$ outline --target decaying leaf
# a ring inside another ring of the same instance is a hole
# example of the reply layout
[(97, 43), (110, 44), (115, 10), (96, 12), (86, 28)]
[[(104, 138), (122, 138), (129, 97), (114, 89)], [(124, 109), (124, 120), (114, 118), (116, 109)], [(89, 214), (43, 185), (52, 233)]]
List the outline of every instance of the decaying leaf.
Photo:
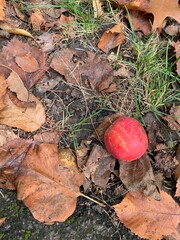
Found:
[[(153, 21), (152, 28), (158, 32), (160, 32), (164, 25), (166, 21), (167, 17), (171, 17), (177, 21), (178, 22), (180, 22), (180, 13), (178, 5), (178, 0), (168, 1), (170, 0), (164, 0), (160, 2), (155, 0), (149, 0), (151, 1), (145, 0), (118, 0), (119, 4), (123, 7), (125, 7), (130, 10), (130, 16), (131, 18), (131, 14), (134, 10), (136, 11), (140, 11), (145, 13), (151, 13), (153, 16)], [(150, 18), (145, 20), (145, 17), (144, 20), (144, 25), (140, 25), (144, 28), (145, 26), (149, 28), (149, 20), (151, 20), (151, 15)], [(138, 20), (132, 17), (132, 22), (134, 25), (134, 21)], [(136, 22), (135, 25), (137, 24)]]
[[(26, 88), (29, 89), (42, 77), (47, 69), (46, 64), (46, 57), (43, 51), (42, 51), (35, 47), (31, 46), (27, 43), (22, 42), (15, 38), (13, 38), (8, 44), (7, 46), (3, 47), (2, 51), (0, 54), (0, 64), (4, 65), (10, 68), (18, 74), (23, 82)], [(0, 70), (7, 78), (9, 73), (5, 68), (0, 66)], [(24, 68), (26, 71), (30, 65), (29, 71), (28, 72), (24, 72)], [(24, 64), (22, 64), (22, 63), (24, 59), (26, 60)], [(35, 68), (38, 70), (34, 72)], [(37, 62), (38, 64), (38, 69), (37, 66)], [(34, 68), (34, 64), (36, 65)]]
[(33, 38), (33, 36), (27, 31), (26, 30), (14, 27), (12, 24), (2, 21), (1, 23), (0, 21), (0, 29), (7, 31), (9, 33), (20, 35)]
[(24, 203), (30, 210), (35, 218), (41, 222), (52, 223), (55, 221), (63, 222), (75, 211), (77, 198), (80, 194), (79, 187), (84, 183), (84, 177), (78, 170), (76, 165), (74, 156), (70, 149), (61, 149), (59, 150), (55, 144), (40, 144), (36, 142), (28, 140), (19, 139), (10, 142), (1, 149), (0, 150), (0, 177), (5, 180), (0, 182), (0, 187), (2, 188), (17, 189), (17, 196), (18, 200), (22, 200)]
[(125, 115), (124, 114), (120, 112), (119, 112), (109, 115), (106, 117), (104, 119), (100, 124), (95, 130), (93, 134), (92, 133), (92, 137), (93, 137), (99, 140), (99, 141), (103, 141), (104, 139), (104, 134), (108, 127), (117, 119), (121, 116)]
[(168, 126), (173, 130), (178, 131), (180, 131), (180, 105), (178, 106), (173, 106), (170, 110), (170, 115), (164, 117), (162, 118), (168, 122)]
[(100, 58), (96, 56), (93, 52), (87, 51), (87, 52), (79, 50), (75, 50), (68, 48), (56, 52), (54, 57), (53, 58), (50, 66), (56, 71), (65, 77), (66, 81), (73, 84), (77, 84), (84, 83), (84, 84), (89, 86), (90, 85), (92, 89), (95, 89), (99, 91), (108, 91), (112, 84), (113, 78), (113, 70), (111, 66), (109, 64), (107, 60), (100, 59)]
[(162, 191), (160, 191), (162, 197), (161, 201), (157, 201), (150, 197), (146, 197), (139, 192), (128, 193), (121, 203), (114, 206), (116, 212), (120, 220), (126, 227), (131, 229), (134, 233), (139, 235), (140, 237), (149, 239), (150, 240), (161, 240), (163, 236), (169, 235), (175, 230), (179, 223), (180, 208), (176, 202), (172, 199), (170, 195)]
[(83, 171), (86, 177), (92, 180), (97, 186), (104, 187), (106, 186), (109, 180), (110, 174), (110, 173), (114, 172), (115, 163), (116, 161), (102, 146), (98, 145), (94, 145), (89, 155), (86, 163), (84, 169), (83, 167)]
[(98, 48), (107, 53), (112, 49), (120, 45), (124, 40), (126, 38), (123, 32), (123, 27), (124, 27), (123, 23), (119, 23), (119, 24), (114, 26), (114, 27), (109, 30), (105, 32), (104, 33), (101, 38), (98, 44)]
[(0, 109), (1, 111), (4, 107), (5, 109), (6, 104), (5, 106), (4, 100), (7, 90), (8, 85), (6, 79), (5, 80), (4, 76), (0, 75)]
[(176, 65), (176, 71), (178, 74), (179, 76), (180, 74), (180, 41), (176, 41), (178, 42), (172, 42), (172, 45), (175, 49), (176, 57), (178, 59)]
[(31, 14), (30, 19), (29, 19), (32, 25), (34, 31), (41, 30), (41, 29), (45, 23), (45, 20), (40, 10), (39, 9), (35, 9), (33, 13)]
[(4, 12), (6, 5), (6, 1), (4, 0), (0, 0), (0, 20), (4, 20), (5, 18), (5, 12)]
[(18, 137), (10, 128), (4, 125), (0, 125), (0, 147), (1, 147), (7, 143), (8, 142), (14, 139), (17, 139)]
[(161, 199), (160, 193), (159, 195), (159, 190), (156, 183), (153, 172), (149, 157), (145, 153), (141, 158), (135, 161), (129, 162), (120, 161), (120, 178), (129, 191), (134, 192), (138, 191), (143, 192), (145, 196), (150, 196), (157, 200)]
[(92, 0), (92, 3), (94, 11), (94, 18), (96, 18), (100, 17), (103, 13), (101, 0)]
[(5, 222), (6, 218), (4, 217), (5, 218), (0, 218), (0, 226)]
[[(26, 131), (34, 131), (41, 127), (41, 126), (45, 121), (45, 112), (44, 108), (41, 103), (34, 95), (30, 94), (24, 86), (21, 80), (17, 74), (18, 73), (16, 73), (12, 71), (7, 79), (6, 94), (1, 96), (0, 97), (0, 102), (3, 102), (4, 106), (0, 111), (0, 124), (4, 124), (9, 126), (16, 127), (22, 129)], [(4, 78), (0, 78), (0, 86), (4, 86)], [(8, 92), (7, 87), (9, 87), (9, 91)]]
[(38, 133), (32, 137), (34, 138), (33, 139), (38, 142), (47, 143), (51, 143), (58, 144), (60, 137), (61, 133), (60, 135), (60, 132), (58, 132), (54, 130), (55, 131), (50, 131), (39, 133)]
[(176, 184), (176, 191), (175, 195), (176, 197), (180, 197), (180, 177), (179, 177)]

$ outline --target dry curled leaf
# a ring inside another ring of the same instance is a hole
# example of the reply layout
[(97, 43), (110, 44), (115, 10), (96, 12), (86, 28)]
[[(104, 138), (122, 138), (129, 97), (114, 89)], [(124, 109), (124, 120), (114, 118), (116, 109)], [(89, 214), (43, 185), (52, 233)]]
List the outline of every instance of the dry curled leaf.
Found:
[(173, 106), (170, 110), (170, 114), (167, 116), (166, 116), (162, 118), (168, 122), (168, 126), (173, 130), (178, 131), (180, 130), (180, 105), (178, 106)]
[[(3, 102), (5, 107), (3, 107), (0, 111), (0, 124), (4, 124), (10, 126), (19, 128), (24, 130), (25, 131), (34, 131), (41, 127), (41, 126), (45, 121), (45, 112), (44, 108), (41, 103), (34, 95), (30, 94), (24, 86), (21, 80), (17, 74), (18, 73), (12, 72), (11, 72), (9, 76), (9, 78), (7, 78), (6, 94), (1, 96), (0, 97), (0, 102)], [(4, 86), (4, 79), (0, 77), (0, 86)], [(7, 92), (7, 88), (8, 86), (9, 90)], [(11, 95), (11, 94), (15, 94), (16, 95)]]
[[(8, 77), (9, 71), (2, 67), (1, 65), (6, 65), (4, 66), (8, 67), (18, 74), (23, 82), (26, 88), (29, 89), (42, 77), (47, 69), (46, 64), (46, 58), (45, 53), (41, 50), (33, 46), (31, 46), (27, 43), (22, 42), (15, 38), (13, 38), (8, 44), (7, 46), (3, 47), (1, 54), (0, 52), (0, 71), (7, 77)], [(30, 67), (28, 73), (23, 70), (27, 70), (30, 65), (32, 69), (30, 72)], [(25, 63), (22, 63), (24, 60), (25, 57)], [(37, 71), (33, 71), (36, 69), (37, 67)], [(38, 64), (38, 69), (37, 66), (37, 62)], [(34, 68), (34, 64), (36, 65)]]
[(172, 45), (175, 49), (176, 57), (177, 58), (176, 69), (177, 74), (180, 75), (180, 41), (176, 41), (178, 42), (172, 42), (171, 46)]
[(157, 201), (150, 197), (146, 197), (139, 192), (128, 193), (121, 203), (114, 206), (116, 212), (121, 222), (128, 228), (140, 237), (142, 238), (146, 238), (150, 240), (161, 240), (163, 236), (169, 235), (175, 230), (179, 223), (180, 209), (177, 203), (173, 200), (171, 196), (166, 193), (162, 191), (160, 191), (162, 197), (161, 201)]
[(112, 114), (105, 117), (104, 119), (100, 124), (95, 130), (93, 134), (92, 133), (92, 137), (93, 137), (99, 140), (99, 141), (103, 141), (104, 139), (104, 134), (107, 128), (117, 119), (121, 116), (123, 116), (123, 113), (119, 112)]
[(176, 191), (175, 195), (176, 197), (180, 197), (180, 177), (179, 177), (176, 184)]
[(129, 191), (134, 192), (138, 191), (143, 192), (145, 196), (152, 196), (154, 199), (159, 200), (161, 199), (157, 185), (154, 176), (152, 168), (149, 157), (145, 153), (141, 158), (135, 161), (129, 162), (120, 161), (120, 178)]
[(107, 53), (112, 49), (120, 45), (124, 40), (126, 38), (123, 32), (123, 23), (119, 23), (119, 24), (114, 26), (114, 27), (109, 30), (105, 32), (104, 33), (101, 38), (98, 44), (98, 48)]
[(92, 3), (94, 11), (94, 18), (96, 18), (100, 17), (103, 13), (101, 0), (92, 0)]
[(8, 84), (6, 80), (3, 75), (0, 75), (0, 109), (1, 111), (4, 107), (5, 109), (6, 104), (5, 106), (4, 100), (7, 90)]
[(87, 159), (87, 161), (83, 169), (83, 171), (86, 177), (91, 179), (97, 186), (104, 187), (106, 186), (109, 180), (110, 174), (110, 173), (114, 172), (114, 169), (116, 161), (102, 146), (98, 145), (94, 145)]
[(22, 200), (25, 205), (29, 208), (35, 218), (41, 222), (52, 223), (56, 221), (63, 222), (75, 211), (77, 198), (80, 194), (79, 187), (84, 183), (84, 176), (78, 171), (73, 153), (68, 149), (61, 149), (59, 150), (55, 144), (39, 144), (36, 142), (28, 140), (19, 139), (10, 142), (1, 149), (0, 150), (0, 175), (1, 179), (0, 183), (1, 188), (17, 189), (17, 196), (18, 200)]
[(26, 30), (14, 27), (12, 24), (2, 21), (1, 23), (0, 21), (0, 29), (1, 29), (9, 33), (16, 34), (16, 35), (20, 35), (33, 38), (33, 36), (27, 31)]
[(80, 50), (74, 50), (69, 48), (56, 51), (56, 52), (53, 58), (50, 66), (56, 71), (65, 77), (66, 81), (73, 84), (78, 84), (83, 83), (86, 85), (91, 86), (91, 88), (100, 91), (108, 91), (110, 88), (112, 84), (113, 80), (113, 70), (111, 66), (109, 64), (107, 60), (104, 60), (95, 55), (93, 52)]

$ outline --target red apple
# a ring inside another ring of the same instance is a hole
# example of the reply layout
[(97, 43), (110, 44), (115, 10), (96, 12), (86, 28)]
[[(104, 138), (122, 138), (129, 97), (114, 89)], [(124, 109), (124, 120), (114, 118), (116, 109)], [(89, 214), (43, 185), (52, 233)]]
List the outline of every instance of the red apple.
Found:
[(148, 145), (148, 138), (146, 133), (143, 127), (140, 122), (133, 118), (128, 116), (123, 116), (119, 118), (106, 130), (106, 131), (104, 135), (104, 141), (107, 151), (114, 157), (120, 160), (127, 161), (131, 161), (135, 160), (139, 158), (146, 152)]

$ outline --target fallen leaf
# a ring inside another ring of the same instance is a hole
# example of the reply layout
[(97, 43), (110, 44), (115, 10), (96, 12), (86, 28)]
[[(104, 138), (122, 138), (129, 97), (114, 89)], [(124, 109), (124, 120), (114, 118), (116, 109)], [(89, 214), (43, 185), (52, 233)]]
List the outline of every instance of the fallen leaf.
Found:
[(111, 173), (114, 172), (115, 162), (116, 164), (116, 159), (111, 156), (102, 146), (98, 145), (94, 145), (88, 157), (86, 164), (83, 169), (83, 171), (86, 177), (92, 180), (97, 186), (104, 187), (106, 186), (109, 180), (110, 176)]
[(8, 127), (4, 125), (0, 125), (0, 147), (1, 147), (6, 144), (6, 143), (10, 141), (18, 138), (18, 136)]
[(105, 117), (104, 119), (95, 130), (92, 135), (92, 137), (93, 137), (103, 142), (104, 138), (104, 134), (106, 130), (115, 120), (119, 118), (119, 117), (124, 115), (123, 113), (117, 112), (118, 113), (114, 113)]
[(91, 86), (91, 88), (100, 91), (108, 91), (108, 90), (111, 86), (113, 79), (113, 70), (107, 60), (104, 60), (95, 55), (94, 53), (89, 51), (85, 52), (84, 50), (74, 50), (69, 48), (56, 51), (56, 52), (53, 58), (50, 66), (56, 71), (65, 77), (66, 81), (70, 83), (78, 85), (82, 82), (86, 85)]
[(175, 230), (171, 233), (172, 234), (168, 236), (164, 239), (167, 240), (175, 240), (180, 239), (180, 223)]
[(176, 67), (176, 71), (178, 74), (179, 76), (180, 74), (180, 41), (176, 41), (178, 42), (172, 42), (172, 44), (171, 44), (175, 49), (176, 56), (177, 60)]
[(20, 68), (26, 72), (31, 73), (35, 72), (39, 69), (39, 65), (36, 59), (29, 53), (28, 53), (22, 57), (17, 56), (15, 59), (16, 62)]
[(38, 39), (36, 41), (41, 45), (42, 49), (45, 53), (48, 53), (53, 51), (55, 47), (55, 44), (52, 34), (51, 34), (47, 32), (43, 33), (42, 35), (38, 36)]
[(163, 236), (169, 235), (175, 230), (179, 223), (180, 208), (177, 203), (173, 200), (171, 196), (166, 193), (162, 191), (160, 193), (162, 198), (161, 201), (157, 201), (150, 197), (146, 197), (139, 192), (128, 193), (121, 203), (114, 206), (116, 212), (121, 222), (128, 228), (140, 237), (142, 238), (146, 238), (150, 240), (161, 240)]
[(180, 131), (180, 105), (178, 106), (173, 106), (170, 110), (170, 115), (164, 117), (162, 118), (168, 122), (168, 126), (173, 130), (178, 131)]
[(76, 150), (77, 163), (78, 167), (82, 170), (86, 164), (88, 157), (88, 152), (89, 152), (91, 147), (90, 146), (91, 141), (85, 140), (83, 140)]
[(4, 107), (5, 109), (6, 104), (5, 106), (4, 100), (7, 90), (8, 85), (6, 80), (5, 80), (4, 76), (0, 75), (0, 109), (1, 111)]
[(4, 13), (6, 6), (6, 1), (4, 0), (0, 0), (0, 20), (4, 20), (5, 18), (5, 11)]
[(176, 184), (176, 191), (175, 195), (176, 197), (180, 197), (180, 177), (179, 177)]
[(157, 200), (160, 200), (161, 198), (154, 176), (152, 167), (150, 161), (149, 157), (145, 153), (141, 158), (135, 161), (129, 162), (120, 161), (120, 178), (123, 183), (129, 191), (134, 192), (138, 191), (142, 192), (146, 196), (150, 196)]
[[(9, 89), (13, 91), (16, 95), (14, 101), (11, 100), (7, 90), (6, 94), (3, 98), (3, 102), (5, 106), (5, 107), (0, 110), (0, 124), (4, 124), (10, 126), (19, 128), (24, 130), (25, 131), (34, 131), (41, 127), (41, 126), (45, 121), (45, 112), (44, 108), (39, 100), (33, 95), (27, 92), (27, 91), (17, 73), (13, 72), (12, 71), (7, 80), (7, 81)], [(16, 104), (15, 100), (20, 101), (20, 106)], [(0, 78), (0, 85), (2, 85), (1, 82), (5, 82), (3, 81), (5, 80)], [(26, 103), (27, 103), (27, 107), (23, 108), (25, 102)], [(29, 104), (28, 108), (28, 103), (32, 103), (34, 104)]]
[[(150, 21), (152, 18), (150, 15), (145, 12), (134, 10), (129, 10), (130, 17), (131, 23), (132, 21), (134, 31), (142, 31), (144, 35), (149, 35), (152, 31), (152, 27), (150, 23)], [(126, 15), (127, 20), (128, 19), (128, 15)]]
[[(20, 77), (24, 84), (27, 89), (30, 89), (44, 74), (47, 69), (46, 64), (46, 57), (43, 51), (35, 47), (31, 46), (27, 43), (22, 42), (15, 38), (13, 38), (8, 44), (7, 46), (3, 47), (2, 52), (0, 53), (0, 71), (7, 77), (8, 77), (9, 71), (3, 67), (1, 67), (1, 65), (4, 65), (8, 67), (17, 73)], [(38, 70), (34, 72), (24, 72), (24, 71), (21, 67), (20, 68), (16, 62), (17, 58), (19, 62), (21, 57), (22, 58), (23, 58), (28, 55), (32, 56), (28, 58), (33, 60), (33, 62), (30, 60), (29, 65), (33, 65), (35, 61), (35, 58), (38, 63)]]
[(171, 36), (175, 36), (179, 34), (180, 32), (180, 26), (179, 25), (175, 25), (171, 24), (172, 25), (168, 25), (164, 30), (167, 34)]
[(38, 9), (34, 10), (35, 12), (32, 13), (29, 19), (32, 25), (34, 31), (40, 31), (43, 27), (45, 23), (45, 20), (40, 10)]
[(44, 132), (35, 134), (33, 137), (34, 140), (38, 142), (47, 143), (51, 143), (58, 144), (58, 141), (59, 143), (61, 133), (56, 131), (47, 131), (49, 132)]
[(5, 222), (6, 218), (4, 217), (5, 218), (0, 218), (0, 226)]
[(14, 27), (12, 24), (2, 21), (1, 23), (0, 21), (0, 29), (7, 31), (9, 33), (11, 33), (24, 36), (33, 38), (33, 36), (27, 31), (26, 30)]
[(167, 17), (171, 17), (177, 21), (178, 22), (180, 22), (180, 10), (178, 4), (178, 0), (174, 0), (168, 1), (170, 0), (164, 0), (160, 2), (156, 0), (150, 0), (150, 7), (148, 8), (148, 12), (153, 14), (154, 18), (152, 28), (159, 31), (162, 29), (164, 21)]
[(112, 49), (120, 45), (124, 40), (126, 38), (123, 32), (123, 23), (119, 23), (121, 24), (116, 25), (112, 28), (104, 33), (101, 38), (98, 44), (98, 48), (107, 53)]
[(0, 176), (4, 177), (4, 181), (0, 183), (0, 187), (4, 188), (15, 189), (17, 190), (17, 196), (18, 200), (22, 200), (25, 205), (29, 208), (35, 218), (39, 221), (48, 223), (52, 223), (56, 221), (63, 222), (75, 211), (77, 198), (81, 194), (79, 188), (84, 183), (84, 177), (78, 170), (76, 165), (74, 156), (70, 149), (58, 149), (55, 144), (40, 144), (30, 140), (18, 139), (10, 142), (1, 149), (0, 150)]
[[(160, 32), (162, 28), (165, 24), (167, 17), (171, 17), (177, 21), (178, 22), (180, 22), (180, 13), (178, 5), (178, 0), (172, 0), (171, 2), (168, 0), (164, 0), (159, 3), (158, 1), (154, 0), (149, 1), (145, 0), (130, 0), (132, 1), (124, 0), (118, 0), (120, 6), (125, 7), (130, 10), (137, 10), (146, 13), (151, 13), (153, 16), (153, 22), (152, 27), (155, 31)], [(146, 19), (148, 20), (144, 22), (145, 25), (149, 25), (149, 20), (152, 20), (150, 19)], [(130, 17), (131, 19), (131, 15), (130, 13)]]
[(103, 12), (101, 0), (92, 0), (92, 3), (94, 11), (94, 18), (98, 18), (98, 17), (102, 16)]

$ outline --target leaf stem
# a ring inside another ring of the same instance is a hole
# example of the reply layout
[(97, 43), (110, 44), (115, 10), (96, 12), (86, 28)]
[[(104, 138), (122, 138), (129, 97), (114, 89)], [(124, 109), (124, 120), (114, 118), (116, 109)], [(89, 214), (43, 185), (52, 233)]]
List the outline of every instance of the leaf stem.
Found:
[(106, 206), (102, 203), (101, 203), (94, 199), (82, 193), (79, 193), (79, 196), (81, 196), (97, 204), (102, 207), (104, 207)]

